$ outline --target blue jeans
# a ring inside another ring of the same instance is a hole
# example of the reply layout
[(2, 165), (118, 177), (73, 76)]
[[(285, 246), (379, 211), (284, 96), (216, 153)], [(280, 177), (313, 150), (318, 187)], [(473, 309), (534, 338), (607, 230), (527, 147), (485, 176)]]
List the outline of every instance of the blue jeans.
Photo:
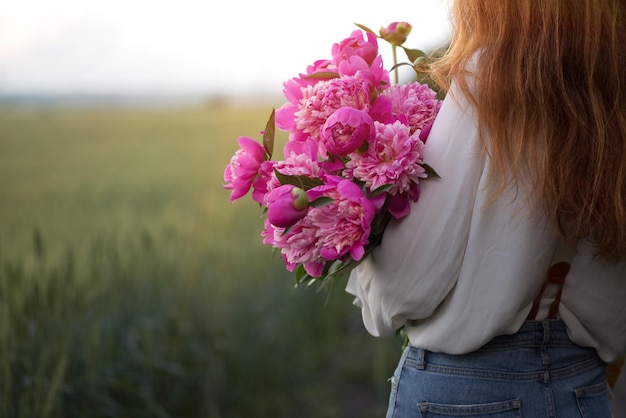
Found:
[(391, 381), (392, 385), (387, 418), (406, 418), (477, 417), (500, 418), (518, 417), (533, 418), (553, 417), (560, 418), (611, 418), (611, 413), (605, 371), (605, 363), (600, 360), (594, 349), (581, 347), (569, 341), (563, 321), (558, 320), (527, 321), (516, 334), (497, 337), (477, 351), (463, 355), (440, 354), (409, 346), (404, 352)]

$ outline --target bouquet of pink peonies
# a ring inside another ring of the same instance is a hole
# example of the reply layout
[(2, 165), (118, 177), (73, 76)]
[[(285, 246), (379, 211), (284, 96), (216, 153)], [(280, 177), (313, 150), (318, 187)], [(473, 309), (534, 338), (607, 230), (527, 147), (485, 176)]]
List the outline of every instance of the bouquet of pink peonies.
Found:
[[(411, 25), (405, 22), (395, 22), (380, 30), (380, 35), (361, 25), (345, 39), (331, 47), (331, 58), (315, 61), (304, 73), (285, 82), (283, 91), (287, 102), (272, 113), (263, 132), (263, 144), (247, 137), (239, 137), (240, 148), (231, 159), (224, 173), (224, 188), (231, 190), (230, 201), (234, 201), (251, 192), (252, 199), (260, 204), (266, 213), (262, 242), (279, 250), (288, 271), (296, 271), (296, 283), (319, 282), (326, 284), (333, 277), (347, 274), (380, 242), (385, 227), (392, 218), (400, 219), (410, 213), (410, 202), (419, 200), (421, 181), (438, 176), (434, 170), (422, 161), (422, 151), (432, 123), (441, 105), (434, 92), (428, 85), (416, 81), (398, 85), (396, 47), (403, 48), (413, 65), (426, 54), (402, 46), (411, 30)], [(391, 83), (378, 48), (378, 38), (389, 42), (393, 48), (395, 83)], [(282, 160), (272, 160), (275, 128), (289, 132)]]

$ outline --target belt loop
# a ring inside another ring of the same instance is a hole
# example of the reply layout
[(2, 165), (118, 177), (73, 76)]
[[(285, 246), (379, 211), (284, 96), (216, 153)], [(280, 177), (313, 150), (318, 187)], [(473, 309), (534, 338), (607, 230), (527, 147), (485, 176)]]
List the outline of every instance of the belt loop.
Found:
[(416, 360), (416, 368), (420, 370), (424, 370), (425, 368), (425, 350), (421, 348), (416, 348), (416, 352), (417, 356), (415, 360)]
[(546, 346), (549, 342), (550, 343), (552, 331), (551, 328), (551, 324), (549, 319), (544, 319), (543, 321), (542, 319), (543, 338), (542, 345)]
[(550, 363), (550, 359), (548, 349), (548, 345), (550, 344), (551, 336), (551, 329), (550, 320), (546, 319), (542, 321), (543, 339), (540, 350), (542, 362), (543, 366), (548, 366)]

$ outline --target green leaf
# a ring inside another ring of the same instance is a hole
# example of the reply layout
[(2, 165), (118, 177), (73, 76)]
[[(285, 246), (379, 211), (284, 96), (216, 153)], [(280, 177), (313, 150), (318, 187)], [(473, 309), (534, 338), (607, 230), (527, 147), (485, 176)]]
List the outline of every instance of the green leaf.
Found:
[(285, 236), (286, 235), (292, 230), (295, 225), (292, 225), (284, 229), (282, 234), (281, 235), (281, 236)]
[(268, 158), (268, 160), (272, 158), (274, 144), (275, 132), (275, 109), (272, 109), (271, 114), (267, 122), (263, 135), (263, 145)]
[(424, 168), (427, 175), (427, 178), (435, 178), (439, 179), (441, 178), (437, 172), (430, 166), (427, 164), (424, 163), (420, 165)]
[(332, 281), (336, 281), (348, 277), (353, 269), (357, 267), (365, 258), (365, 254), (360, 260), (356, 260), (349, 258), (346, 260), (337, 260), (332, 263), (326, 274), (324, 278), (324, 282), (328, 283)]
[(391, 72), (397, 68), (401, 66), (411, 66), (412, 68), (412, 64), (411, 64), (404, 62), (403, 63), (399, 63), (393, 66), (389, 71)]
[(379, 245), (378, 244), (382, 238), (382, 234), (383, 234), (386, 227), (392, 218), (392, 216), (387, 212), (381, 212), (381, 214), (377, 215), (374, 219), (371, 226), (370, 240), (370, 244), (373, 246)]
[(409, 60), (413, 63), (418, 59), (422, 57), (426, 57), (427, 56), (425, 52), (421, 50), (417, 49), (412, 49), (404, 47), (402, 47), (406, 54)]
[(322, 180), (318, 178), (313, 178), (302, 175), (301, 176), (287, 175), (281, 173), (275, 169), (274, 172), (276, 176), (280, 183), (284, 185), (289, 184), (299, 187), (304, 190), (308, 190), (314, 187), (319, 186), (324, 184)]
[(296, 269), (295, 271), (296, 285), (299, 285), (306, 281), (310, 280), (311, 278), (306, 271), (303, 265), (304, 264), (299, 264)]
[(310, 202), (309, 206), (317, 208), (327, 206), (332, 203), (335, 200), (329, 197), (323, 196), (318, 198), (311, 202)]
[(328, 276), (330, 276), (341, 270), (340, 269), (346, 264), (343, 261), (339, 260), (335, 260), (331, 265), (328, 272)]
[(386, 184), (388, 185), (384, 185), (380, 186), (371, 192), (368, 196), (370, 198), (372, 198), (384, 193), (391, 189), (394, 185), (392, 184)]
[(338, 260), (333, 262), (328, 272), (324, 276), (324, 283), (327, 284), (334, 280), (338, 280), (344, 276), (344, 274), (348, 273), (352, 270), (351, 263)]
[(378, 34), (366, 26), (358, 23), (355, 23), (356, 26), (365, 31), (373, 34), (379, 37)]
[(323, 71), (319, 71), (321, 72), (316, 72), (312, 74), (308, 75), (303, 78), (308, 79), (332, 79), (341, 77), (337, 73), (328, 71), (329, 72)]
[(404, 350), (409, 344), (408, 334), (407, 334), (404, 326), (401, 327), (395, 331), (395, 334), (397, 338), (402, 338), (402, 344), (401, 349)]

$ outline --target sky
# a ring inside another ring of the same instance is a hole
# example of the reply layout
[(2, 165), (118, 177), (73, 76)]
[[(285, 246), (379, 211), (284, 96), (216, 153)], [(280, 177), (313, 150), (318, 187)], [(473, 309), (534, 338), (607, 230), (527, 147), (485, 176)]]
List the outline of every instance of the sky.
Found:
[[(283, 82), (301, 72), (315, 60), (330, 57), (331, 45), (349, 36), (359, 22), (375, 31), (394, 21), (408, 21), (414, 28), (405, 46), (427, 50), (444, 44), (449, 37), (448, 0), (394, 0), (390, 1), (316, 0), (310, 1), (284, 0), (43, 0), (0, 0), (0, 95), (27, 93), (52, 94), (175, 94), (250, 95), (280, 92)], [(391, 46), (381, 41), (379, 45), (385, 64), (391, 62)]]

